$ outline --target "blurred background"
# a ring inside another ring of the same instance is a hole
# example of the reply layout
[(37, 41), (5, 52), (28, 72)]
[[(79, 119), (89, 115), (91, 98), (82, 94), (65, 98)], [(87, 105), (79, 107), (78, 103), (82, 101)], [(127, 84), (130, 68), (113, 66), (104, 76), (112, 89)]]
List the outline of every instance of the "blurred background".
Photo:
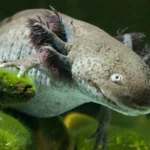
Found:
[(150, 23), (150, 1), (148, 0), (126, 0), (124, 1), (118, 0), (68, 0), (0, 0), (0, 15), (1, 19), (7, 16), (9, 16), (17, 12), (25, 9), (40, 8), (49, 8), (49, 4), (55, 8), (59, 11), (65, 14), (72, 16), (72, 17), (86, 21), (98, 26), (105, 30), (109, 33), (116, 36), (116, 32), (119, 28), (123, 29), (127, 27), (129, 28), (129, 31), (138, 31), (145, 32), (149, 37), (150, 33), (150, 27), (149, 29)]
[[(27, 9), (40, 8), (45, 8), (49, 9), (49, 4), (55, 8), (59, 11), (72, 17), (85, 21), (95, 25), (103, 29), (110, 34), (114, 36), (117, 35), (117, 29), (124, 29), (128, 27), (127, 32), (143, 32), (147, 35), (146, 40), (147, 43), (150, 43), (150, 0), (123, 0), (125, 1), (119, 0), (0, 0), (0, 20), (6, 17), (10, 16), (19, 11)], [(120, 114), (114, 112), (111, 126), (110, 131), (111, 141), (109, 145), (111, 147), (113, 147), (113, 143), (118, 144), (118, 149), (115, 144), (113, 150), (117, 149), (126, 150), (150, 150), (150, 146), (149, 142), (150, 138), (150, 122), (146, 116), (132, 117), (124, 116)], [(99, 105), (90, 103), (91, 104), (85, 104), (71, 111), (72, 112), (79, 112), (88, 116), (98, 119), (99, 117), (99, 111), (100, 107)], [(80, 137), (78, 140), (78, 134), (76, 134), (76, 138), (78, 143), (78, 149), (84, 149), (88, 150), (89, 146), (86, 148), (80, 143), (81, 141)], [(83, 128), (87, 127), (87, 122), (86, 121), (82, 125)], [(68, 125), (67, 121), (65, 119), (65, 124)], [(93, 128), (91, 132), (96, 131)], [(97, 124), (97, 122), (93, 122), (93, 124)], [(75, 115), (76, 118), (79, 115)], [(68, 113), (64, 115), (67, 116)], [(93, 126), (96, 128), (96, 125)]]

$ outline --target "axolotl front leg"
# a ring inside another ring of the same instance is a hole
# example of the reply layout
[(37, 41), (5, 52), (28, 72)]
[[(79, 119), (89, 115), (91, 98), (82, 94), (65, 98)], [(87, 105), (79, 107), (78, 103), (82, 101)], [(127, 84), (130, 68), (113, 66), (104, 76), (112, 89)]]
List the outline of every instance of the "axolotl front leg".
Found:
[(31, 69), (34, 68), (38, 68), (38, 67), (40, 64), (38, 56), (39, 55), (39, 56), (43, 54), (36, 54), (38, 55), (31, 55), (26, 57), (22, 59), (12, 60), (6, 60), (8, 59), (1, 60), (2, 65), (1, 63), (0, 68), (7, 67), (14, 67), (18, 69), (19, 69), (18, 75), (16, 76), (20, 77), (24, 75), (26, 73)]
[[(57, 63), (58, 62), (61, 62), (61, 64), (65, 64), (65, 66), (69, 66), (69, 59), (65, 56), (57, 52), (53, 47), (49, 46), (41, 46), (40, 50), (35, 54), (27, 56), (21, 59), (11, 60), (5, 60), (7, 59), (1, 60), (2, 65), (1, 63), (0, 68), (7, 67), (14, 67), (18, 69), (19, 69), (18, 76), (19, 77), (23, 76), (26, 72), (27, 73), (30, 69), (35, 68), (43, 71), (47, 69), (51, 74), (52, 68), (54, 71), (55, 60), (53, 59), (57, 59)], [(46, 32), (53, 42), (52, 42), (56, 47), (57, 48), (57, 44), (60, 49), (65, 49), (66, 45), (67, 44), (60, 39), (51, 31), (46, 28), (46, 27), (39, 23), (32, 24), (36, 29), (37, 27), (42, 29)], [(54, 75), (57, 76), (57, 73)]]

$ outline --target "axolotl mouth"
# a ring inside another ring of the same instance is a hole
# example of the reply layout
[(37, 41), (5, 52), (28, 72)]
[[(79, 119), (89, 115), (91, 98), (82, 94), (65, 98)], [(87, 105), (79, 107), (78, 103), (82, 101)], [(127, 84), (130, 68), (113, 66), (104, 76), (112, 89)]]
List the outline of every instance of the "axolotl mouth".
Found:
[[(104, 84), (102, 87), (98, 87), (97, 84), (91, 81), (89, 82), (82, 81), (81, 83), (80, 81), (81, 86), (85, 87), (87, 92), (86, 94), (90, 94), (88, 95), (92, 96), (92, 102), (94, 102), (105, 106), (115, 111), (125, 115), (131, 116), (135, 116), (142, 115), (150, 113), (150, 108), (146, 106), (139, 106), (133, 103), (132, 104), (132, 100), (129, 96), (125, 96), (128, 98), (124, 100), (122, 99), (114, 96), (112, 91), (110, 90), (107, 91), (104, 86)], [(125, 93), (121, 94), (124, 95), (124, 94)]]
[(103, 98), (102, 102), (101, 100), (102, 105), (103, 105), (110, 108), (111, 109), (125, 115), (132, 116), (136, 116), (150, 113), (150, 109), (146, 107), (140, 107), (136, 105), (129, 105), (122, 103), (115, 99), (109, 98), (105, 95), (105, 93), (103, 89), (101, 89), (101, 93), (99, 94), (102, 94)]

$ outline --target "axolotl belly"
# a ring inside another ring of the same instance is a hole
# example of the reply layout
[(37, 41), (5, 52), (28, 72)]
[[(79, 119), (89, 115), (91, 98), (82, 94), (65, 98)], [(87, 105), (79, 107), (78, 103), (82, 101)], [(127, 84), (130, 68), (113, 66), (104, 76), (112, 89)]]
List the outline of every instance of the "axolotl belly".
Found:
[(28, 102), (15, 107), (19, 110), (33, 116), (42, 117), (47, 117), (56, 116), (74, 108), (84, 103), (91, 102), (100, 104), (126, 115), (136, 116), (137, 115), (146, 114), (150, 112), (150, 80), (149, 69), (145, 62), (134, 52), (129, 48), (118, 41), (101, 29), (95, 26), (59, 13), (55, 11), (37, 9), (24, 11), (4, 20), (0, 25), (0, 59), (5, 60), (0, 66), (1, 67), (6, 67), (13, 71), (15, 67), (20, 69), (18, 76), (23, 75), (26, 71), (32, 77), (35, 82), (36, 88), (36, 95)]

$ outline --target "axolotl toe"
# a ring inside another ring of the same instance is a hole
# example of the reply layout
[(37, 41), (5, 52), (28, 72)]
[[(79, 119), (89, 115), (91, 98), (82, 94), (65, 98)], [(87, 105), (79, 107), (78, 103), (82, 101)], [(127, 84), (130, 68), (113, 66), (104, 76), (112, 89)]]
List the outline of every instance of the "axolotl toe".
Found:
[(100, 28), (90, 24), (53, 11), (41, 9), (24, 11), (4, 20), (0, 25), (0, 59), (7, 59), (0, 67), (8, 67), (13, 70), (14, 67), (20, 69), (19, 76), (24, 74), (26, 72), (34, 79), (37, 90), (36, 94), (28, 103), (22, 104), (16, 108), (30, 115), (41, 117), (47, 117), (56, 116), (74, 108), (84, 103), (92, 102), (103, 105), (120, 113), (132, 116), (140, 115), (150, 113), (150, 72), (149, 68), (143, 60), (130, 48), (122, 44)]

